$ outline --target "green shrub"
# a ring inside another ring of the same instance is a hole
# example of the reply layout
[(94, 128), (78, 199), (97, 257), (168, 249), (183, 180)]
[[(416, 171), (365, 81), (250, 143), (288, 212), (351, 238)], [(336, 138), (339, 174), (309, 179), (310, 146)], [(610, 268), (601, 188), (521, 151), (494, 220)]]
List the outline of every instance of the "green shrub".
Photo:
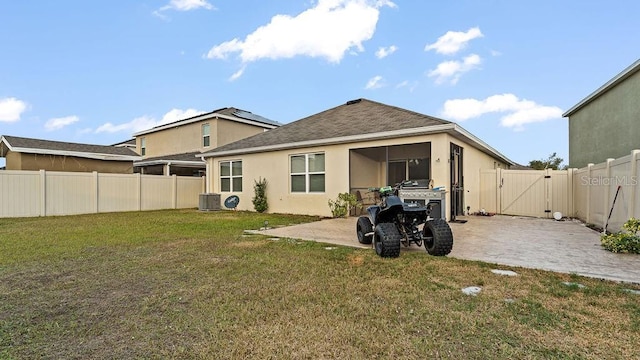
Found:
[(601, 244), (606, 250), (617, 253), (633, 253), (640, 254), (640, 237), (638, 233), (640, 229), (640, 219), (630, 218), (623, 226), (625, 231), (612, 234), (605, 234), (601, 235)]
[(336, 200), (328, 200), (328, 204), (331, 210), (333, 217), (346, 217), (349, 213), (351, 209), (358, 204), (357, 199), (355, 194), (347, 193), (339, 193)]
[(255, 195), (252, 200), (253, 205), (255, 210), (260, 213), (267, 211), (268, 207), (267, 197), (266, 192), (267, 184), (267, 180), (260, 178), (258, 181), (254, 180), (254, 191)]

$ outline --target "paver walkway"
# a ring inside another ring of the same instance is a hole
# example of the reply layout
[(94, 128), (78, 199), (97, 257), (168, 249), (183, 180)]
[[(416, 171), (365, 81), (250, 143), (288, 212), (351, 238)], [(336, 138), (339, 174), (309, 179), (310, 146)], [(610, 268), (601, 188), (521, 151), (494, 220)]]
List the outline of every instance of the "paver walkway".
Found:
[[(561, 221), (533, 218), (503, 216), (479, 217), (467, 217), (468, 223), (450, 223), (455, 238), (453, 250), (449, 256), (462, 259), (476, 260), (505, 265), (539, 269), (625, 282), (640, 283), (640, 254), (617, 254), (606, 251), (600, 245), (599, 233), (588, 228), (581, 223), (573, 220)], [(310, 223), (252, 232), (277, 237), (286, 237), (354, 247), (370, 248), (357, 242), (355, 231), (357, 217), (342, 219), (331, 219)], [(401, 251), (426, 251), (422, 248), (412, 246)]]

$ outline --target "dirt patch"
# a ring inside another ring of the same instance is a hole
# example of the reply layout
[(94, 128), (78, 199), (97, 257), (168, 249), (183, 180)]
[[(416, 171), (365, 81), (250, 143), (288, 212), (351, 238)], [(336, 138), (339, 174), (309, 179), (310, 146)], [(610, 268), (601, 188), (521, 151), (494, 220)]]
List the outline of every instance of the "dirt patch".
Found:
[(349, 254), (347, 257), (347, 261), (350, 265), (355, 266), (362, 266), (364, 263), (364, 257), (361, 255)]
[(262, 240), (260, 241), (244, 241), (238, 242), (233, 244), (234, 247), (245, 248), (255, 248), (264, 246), (267, 242)]

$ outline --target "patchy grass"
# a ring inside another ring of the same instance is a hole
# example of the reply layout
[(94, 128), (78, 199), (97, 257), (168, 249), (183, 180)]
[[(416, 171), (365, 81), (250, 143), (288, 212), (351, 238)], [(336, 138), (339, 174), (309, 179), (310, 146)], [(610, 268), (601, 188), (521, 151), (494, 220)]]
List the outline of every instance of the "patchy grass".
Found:
[[(200, 212), (190, 210), (87, 215), (51, 218), (0, 219), (0, 358), (177, 358), (200, 359), (245, 358), (448, 358), (460, 359), (511, 358), (640, 358), (637, 340), (640, 333), (640, 296), (622, 290), (637, 287), (575, 276), (518, 268), (517, 278), (491, 274), (492, 264), (429, 256), (425, 253), (407, 252), (397, 259), (381, 259), (371, 250), (337, 247), (326, 251), (327, 245), (286, 239), (275, 241), (259, 236), (243, 236), (243, 229), (259, 229), (266, 219), (273, 226), (318, 220), (310, 217), (239, 212)], [(469, 286), (483, 286), (479, 296), (465, 296), (460, 289)], [(567, 286), (562, 282), (577, 282), (587, 287)]]

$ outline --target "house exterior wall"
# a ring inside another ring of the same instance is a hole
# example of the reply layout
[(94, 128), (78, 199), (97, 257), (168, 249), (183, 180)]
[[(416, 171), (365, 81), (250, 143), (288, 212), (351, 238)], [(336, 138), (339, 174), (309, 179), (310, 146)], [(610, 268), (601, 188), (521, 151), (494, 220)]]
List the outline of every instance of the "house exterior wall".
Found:
[[(463, 165), (464, 187), (464, 211), (468, 205), (472, 213), (480, 210), (480, 190), (481, 192), (480, 182), (481, 170), (494, 169), (499, 167), (503, 169), (507, 168), (507, 164), (494, 158), (462, 141), (459, 140), (447, 134), (447, 155), (450, 151), (449, 143), (453, 143), (463, 148)], [(447, 173), (450, 170), (448, 161), (445, 161)], [(450, 205), (448, 202), (447, 207), (447, 214), (450, 214)], [(447, 180), (446, 188), (449, 189), (449, 180)]]
[(7, 155), (6, 162), (6, 166), (7, 170), (41, 170), (54, 171), (77, 172), (91, 172), (96, 171), (102, 173), (119, 173), (128, 174), (133, 173), (133, 161), (109, 161), (68, 156), (38, 154), (18, 153), (10, 151)]
[[(383, 186), (386, 179), (386, 169), (384, 165), (370, 160), (363, 156), (350, 156), (350, 150), (369, 147), (377, 147), (430, 142), (431, 146), (431, 173), (434, 180), (434, 186), (445, 186), (449, 189), (449, 169), (450, 142), (455, 142), (464, 147), (464, 160), (465, 186), (469, 195), (467, 204), (476, 209), (479, 205), (479, 177), (481, 168), (494, 168), (494, 158), (446, 134), (409, 137), (394, 139), (283, 150), (244, 155), (207, 158), (209, 188), (214, 193), (220, 193), (222, 201), (231, 195), (237, 195), (241, 199), (237, 209), (253, 211), (252, 199), (254, 195), (254, 181), (264, 177), (268, 182), (267, 193), (269, 212), (303, 214), (323, 216), (332, 216), (327, 203), (329, 199), (336, 199), (339, 193), (350, 191), (350, 186), (360, 187)], [(290, 193), (290, 155), (320, 153), (325, 153), (325, 193)], [(243, 188), (241, 192), (221, 192), (220, 179), (220, 162), (242, 160), (242, 175)], [(376, 171), (377, 179), (373, 180), (354, 175), (366, 171)], [(451, 209), (447, 199), (447, 215)], [(352, 177), (350, 185), (350, 166)]]
[[(218, 118), (212, 118), (200, 121), (140, 135), (136, 137), (136, 150), (138, 154), (142, 154), (141, 149), (141, 139), (146, 138), (146, 150), (144, 158), (200, 151), (205, 151), (263, 132), (264, 128), (256, 126)], [(203, 147), (202, 125), (210, 123), (210, 146)]]
[(570, 116), (569, 121), (569, 166), (573, 168), (581, 168), (590, 163), (599, 163), (604, 161), (608, 158), (616, 158), (624, 156), (634, 149), (640, 149), (640, 104), (637, 99), (640, 92), (640, 70), (625, 80), (601, 95)]

